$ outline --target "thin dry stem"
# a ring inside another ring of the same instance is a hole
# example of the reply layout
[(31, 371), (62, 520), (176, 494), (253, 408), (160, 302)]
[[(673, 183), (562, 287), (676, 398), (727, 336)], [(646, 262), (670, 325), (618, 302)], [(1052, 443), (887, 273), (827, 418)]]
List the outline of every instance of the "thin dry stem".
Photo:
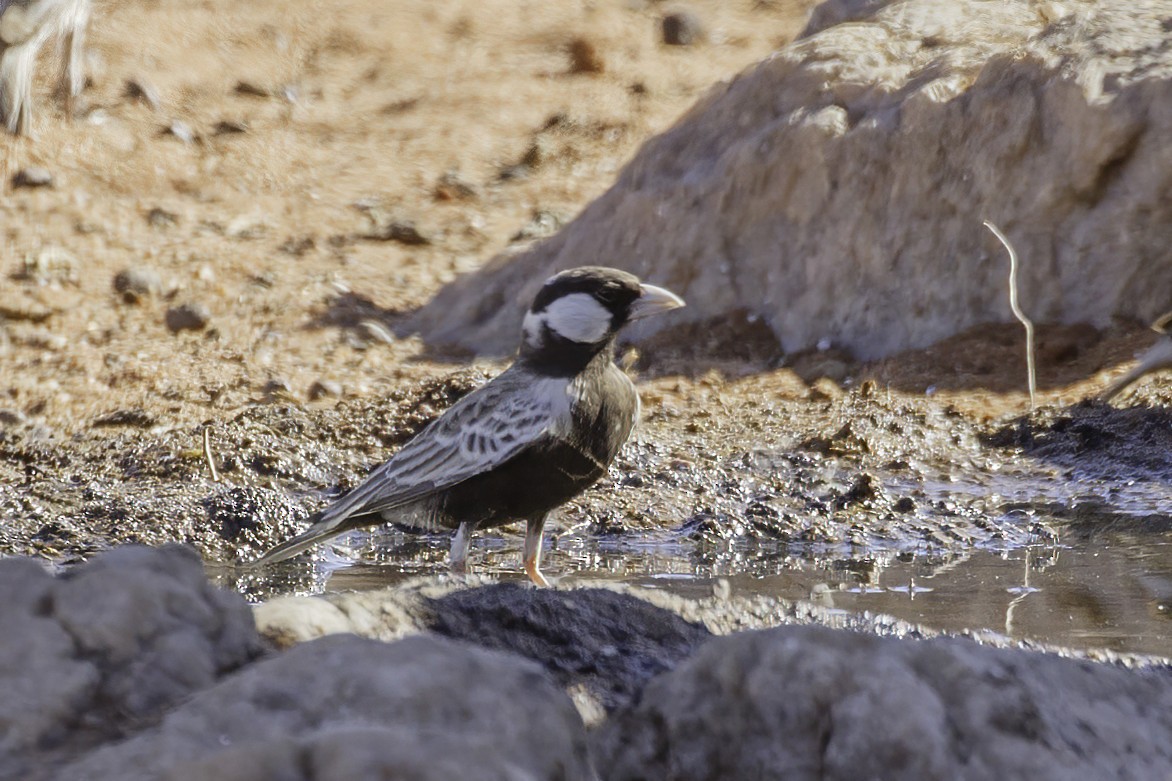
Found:
[(1026, 351), (1028, 382), (1031, 410), (1036, 408), (1036, 381), (1034, 335), (1033, 325), (1020, 308), (1018, 303), (1017, 282), (1018, 259), (1016, 251), (1006, 236), (990, 220), (985, 220), (982, 224), (991, 231), (1007, 250), (1010, 260), (1009, 293), (1010, 306), (1015, 316), (1024, 326), (1026, 333)]
[(210, 439), (210, 427), (205, 426), (203, 430), (203, 453), (210, 472), (211, 478), (214, 482), (219, 482), (220, 478), (214, 462), (214, 458), (211, 450)]

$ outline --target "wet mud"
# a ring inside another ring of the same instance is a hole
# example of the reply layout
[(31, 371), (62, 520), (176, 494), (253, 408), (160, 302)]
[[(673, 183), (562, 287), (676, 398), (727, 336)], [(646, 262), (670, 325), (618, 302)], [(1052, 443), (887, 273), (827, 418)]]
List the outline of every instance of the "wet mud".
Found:
[[(560, 511), (547, 536), (546, 571), (566, 583), (600, 578), (693, 595), (724, 589), (804, 600), (848, 611), (876, 611), (947, 630), (983, 628), (1070, 646), (1169, 655), (1172, 549), (1166, 542), (1172, 494), (1172, 420), (1154, 383), (1116, 408), (1098, 402), (1046, 403), (1033, 413), (980, 416), (963, 411), (945, 397), (905, 394), (865, 381), (845, 388), (823, 377), (809, 385), (785, 367), (731, 378), (711, 370), (696, 378), (661, 376), (643, 380), (644, 420), (606, 478)], [(442, 372), (383, 397), (304, 404), (264, 401), (203, 425), (166, 428), (129, 412), (70, 436), (33, 423), (7, 424), (0, 435), (0, 511), (9, 521), (0, 540), (4, 554), (34, 554), (65, 566), (118, 543), (183, 541), (198, 547), (217, 579), (257, 600), (280, 594), (375, 588), (446, 569), (448, 535), (411, 535), (389, 526), (348, 535), (308, 556), (260, 572), (238, 566), (301, 528), (310, 513), (350, 488), (450, 404), (491, 375), (493, 367)], [(472, 550), (472, 569), (509, 580), (520, 579), (520, 526), (477, 533)], [(218, 467), (212, 480), (207, 453)]]

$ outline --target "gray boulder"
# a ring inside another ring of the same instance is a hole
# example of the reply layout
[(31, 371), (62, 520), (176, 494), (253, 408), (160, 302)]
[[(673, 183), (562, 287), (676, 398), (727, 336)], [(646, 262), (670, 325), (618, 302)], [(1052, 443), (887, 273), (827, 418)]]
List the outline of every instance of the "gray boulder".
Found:
[(657, 677), (645, 688), (640, 703), (611, 719), (597, 735), (597, 757), (602, 777), (616, 781), (653, 778), (692, 779), (786, 779), (790, 781), (853, 781), (857, 779), (978, 780), (1010, 781), (1132, 779), (1136, 781), (1172, 777), (1172, 677), (1165, 671), (1136, 672), (1030, 652), (989, 649), (968, 641), (943, 639), (909, 642), (814, 627), (786, 627), (714, 639), (673, 672)]
[(1152, 319), (1172, 302), (1168, 249), (1172, 242), (1172, 59), (1172, 38), (1166, 32), (1172, 1), (1072, 0), (1063, 3), (1026, 0), (833, 0), (818, 9), (805, 36), (729, 82), (717, 86), (665, 133), (648, 141), (610, 189), (558, 234), (516, 254), (504, 255), (444, 288), (411, 322), (429, 342), (503, 355), (516, 347), (522, 313), (543, 280), (557, 270), (593, 262), (624, 267), (685, 296), (689, 307), (646, 327), (693, 326), (736, 314), (762, 318), (789, 352), (811, 347), (825, 338), (865, 359), (931, 343), (980, 322), (1011, 320), (1007, 296), (1008, 257), (981, 223), (990, 218), (1010, 236), (1021, 256), (1019, 283), (1023, 309), (1037, 321), (1104, 323), (1115, 315)]
[(102, 779), (219, 779), (394, 779), (399, 780), (469, 778), (506, 781), (593, 779), (584, 727), (570, 699), (551, 682), (536, 665), (514, 657), (437, 638), (419, 636), (388, 644), (347, 635), (334, 635), (303, 644), (247, 668), (173, 710), (160, 724), (122, 743), (106, 746), (59, 771), (55, 778), (94, 781)]
[(514, 583), (485, 583), (477, 587), (466, 587), (478, 580), (467, 578), (461, 586), (443, 577), (436, 579), (421, 579), (387, 589), (313, 597), (283, 597), (267, 601), (253, 609), (260, 632), (275, 645), (286, 647), (329, 634), (346, 633), (387, 641), (426, 631), (487, 648), (512, 653), (538, 663), (573, 697), (584, 717), (593, 722), (612, 710), (635, 700), (648, 679), (675, 666), (711, 634), (698, 620), (687, 620), (675, 612), (634, 595), (605, 588), (537, 589)]
[[(238, 594), (217, 589), (207, 581), (199, 558), (191, 548), (126, 546), (53, 577), (32, 559), (0, 560), (0, 625), (6, 629), (0, 652), (0, 779), (295, 779), (432, 779), (466, 777), (508, 780), (593, 779), (584, 726), (571, 699), (532, 662), (438, 638), (417, 637), (391, 644), (339, 634), (266, 657), (249, 605)], [(374, 625), (373, 609), (386, 619), (388, 603), (367, 603), (312, 625), (320, 631)], [(405, 597), (392, 633), (417, 631), (409, 612), (417, 603)]]
[(255, 657), (261, 648), (248, 604), (238, 595), (218, 590), (207, 583), (199, 557), (189, 548), (174, 546), (157, 549), (129, 546), (104, 555), (55, 579), (30, 558), (0, 560), (0, 626), (4, 626), (5, 638), (0, 649), (0, 778), (29, 778), (65, 757), (158, 718), (166, 709)]

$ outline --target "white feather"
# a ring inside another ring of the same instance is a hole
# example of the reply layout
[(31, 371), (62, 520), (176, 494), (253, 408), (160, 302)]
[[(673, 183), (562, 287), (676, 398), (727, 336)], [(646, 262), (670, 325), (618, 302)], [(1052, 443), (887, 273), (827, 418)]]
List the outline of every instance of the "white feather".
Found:
[(612, 327), (613, 317), (611, 312), (588, 293), (572, 293), (553, 300), (538, 317), (542, 318), (551, 331), (570, 341), (587, 344), (599, 342), (608, 334)]
[(523, 321), (523, 335), (525, 343), (530, 347), (535, 349), (541, 347), (543, 328), (544, 330), (545, 320), (544, 314), (535, 314), (532, 312), (527, 312)]

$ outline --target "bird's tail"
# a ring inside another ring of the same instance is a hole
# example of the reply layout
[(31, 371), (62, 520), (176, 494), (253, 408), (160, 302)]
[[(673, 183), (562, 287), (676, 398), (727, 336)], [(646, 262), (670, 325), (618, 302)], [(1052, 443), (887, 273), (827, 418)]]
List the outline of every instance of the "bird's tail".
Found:
[(345, 531), (347, 527), (339, 523), (338, 519), (322, 520), (320, 518), (304, 532), (271, 549), (258, 559), (252, 562), (247, 566), (262, 566), (285, 560), (311, 548), (320, 543)]

